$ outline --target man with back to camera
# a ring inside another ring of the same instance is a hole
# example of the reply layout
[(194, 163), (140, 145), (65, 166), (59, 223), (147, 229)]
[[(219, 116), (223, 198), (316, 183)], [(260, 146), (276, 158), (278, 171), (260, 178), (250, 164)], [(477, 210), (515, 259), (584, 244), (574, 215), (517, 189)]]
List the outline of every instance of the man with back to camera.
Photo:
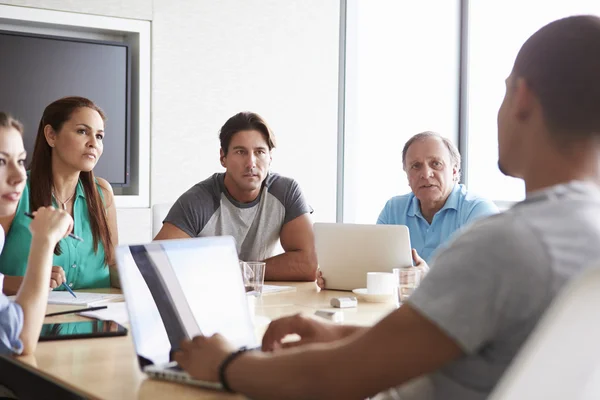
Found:
[[(600, 259), (600, 19), (595, 16), (574, 16), (550, 23), (533, 34), (521, 48), (506, 83), (506, 93), (498, 114), (499, 165), (504, 174), (524, 179), (526, 187), (526, 199), (505, 212), (476, 222), (459, 235), (434, 259), (431, 271), (407, 302), (371, 328), (329, 324), (296, 315), (272, 322), (263, 339), (263, 350), (275, 350), (271, 353), (244, 352), (231, 356), (235, 349), (221, 336), (199, 337), (183, 342), (174, 359), (195, 378), (225, 382), (233, 390), (253, 398), (276, 399), (312, 398), (364, 398), (393, 387), (393, 397), (405, 400), (420, 399), (475, 400), (486, 399), (549, 305), (569, 280)], [(294, 349), (283, 349), (282, 339), (292, 332), (302, 337)]]
[[(312, 211), (298, 185), (293, 179), (281, 176), (269, 170), (272, 159), (272, 150), (275, 146), (275, 137), (265, 121), (257, 114), (249, 112), (240, 112), (229, 119), (220, 130), (220, 162), (227, 172), (217, 173), (195, 185), (179, 197), (169, 212), (155, 240), (211, 236), (232, 235), (235, 239), (240, 260), (266, 262), (265, 279), (283, 281), (310, 281), (315, 279), (317, 265), (312, 224), (309, 215)], [(276, 256), (272, 256), (279, 240), (285, 252)]]

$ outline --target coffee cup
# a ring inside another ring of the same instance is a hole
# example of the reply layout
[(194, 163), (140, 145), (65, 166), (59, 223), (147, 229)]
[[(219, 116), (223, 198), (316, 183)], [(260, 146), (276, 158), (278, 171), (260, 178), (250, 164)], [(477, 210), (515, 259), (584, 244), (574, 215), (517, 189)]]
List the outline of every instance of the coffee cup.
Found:
[(396, 286), (396, 281), (394, 277), (393, 273), (379, 272), (367, 272), (367, 293), (375, 295), (391, 295), (395, 292)]

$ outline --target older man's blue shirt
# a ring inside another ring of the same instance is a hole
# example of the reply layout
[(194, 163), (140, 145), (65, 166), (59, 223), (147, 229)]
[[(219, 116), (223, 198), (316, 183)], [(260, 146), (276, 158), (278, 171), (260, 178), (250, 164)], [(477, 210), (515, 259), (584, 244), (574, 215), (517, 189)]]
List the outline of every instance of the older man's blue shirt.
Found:
[(468, 192), (465, 186), (461, 184), (456, 184), (442, 209), (435, 214), (430, 225), (421, 213), (419, 201), (413, 193), (394, 197), (387, 202), (378, 219), (376, 224), (390, 224), (405, 225), (409, 228), (411, 245), (428, 264), (436, 250), (447, 242), (455, 232), (479, 218), (498, 213), (498, 209), (494, 203), (477, 196)]

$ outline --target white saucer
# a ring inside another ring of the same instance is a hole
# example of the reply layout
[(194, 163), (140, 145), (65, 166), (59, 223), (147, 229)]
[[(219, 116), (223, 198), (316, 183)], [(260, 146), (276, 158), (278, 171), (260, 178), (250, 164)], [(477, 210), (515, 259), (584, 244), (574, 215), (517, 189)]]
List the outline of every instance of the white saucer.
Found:
[(360, 288), (352, 290), (353, 293), (356, 294), (359, 299), (367, 302), (380, 303), (387, 302), (393, 300), (394, 296), (393, 294), (371, 294), (367, 293), (367, 288)]

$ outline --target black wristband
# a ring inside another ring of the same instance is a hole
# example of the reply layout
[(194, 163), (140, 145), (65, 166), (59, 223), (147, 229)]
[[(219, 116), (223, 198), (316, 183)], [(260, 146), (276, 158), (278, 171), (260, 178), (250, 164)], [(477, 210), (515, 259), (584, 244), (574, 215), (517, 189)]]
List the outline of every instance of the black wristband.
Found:
[(224, 390), (231, 393), (235, 393), (230, 387), (227, 382), (226, 376), (225, 375), (225, 371), (228, 365), (239, 356), (245, 352), (250, 350), (244, 346), (236, 351), (229, 354), (221, 363), (218, 370), (219, 380)]

